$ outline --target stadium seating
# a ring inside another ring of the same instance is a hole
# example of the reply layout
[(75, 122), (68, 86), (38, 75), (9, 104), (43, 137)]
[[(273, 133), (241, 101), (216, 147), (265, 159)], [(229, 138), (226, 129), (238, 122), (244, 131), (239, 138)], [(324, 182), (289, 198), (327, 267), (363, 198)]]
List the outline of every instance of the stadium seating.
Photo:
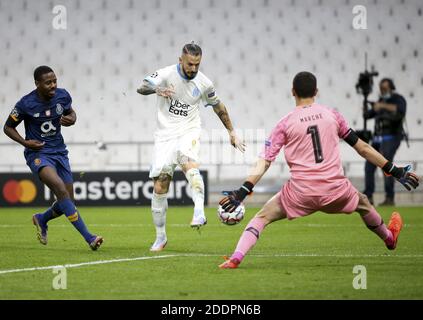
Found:
[[(407, 123), (411, 138), (423, 140), (423, 68), (423, 49), (421, 45), (421, 31), (423, 27), (423, 3), (418, 0), (360, 1), (367, 8), (368, 30), (355, 30), (352, 26), (354, 1), (304, 0), (175, 0), (122, 0), (60, 1), (67, 8), (67, 30), (55, 30), (52, 26), (54, 1), (0, 0), (0, 50), (2, 57), (0, 72), (2, 83), (0, 92), (1, 118), (5, 118), (17, 99), (33, 88), (32, 71), (36, 65), (49, 64), (57, 71), (60, 86), (68, 89), (72, 94), (79, 119), (76, 127), (64, 130), (76, 166), (82, 167), (89, 161), (79, 160), (93, 154), (94, 141), (112, 142), (108, 168), (135, 168), (148, 165), (150, 155), (144, 154), (150, 147), (143, 148), (140, 165), (136, 146), (127, 143), (152, 141), (155, 124), (155, 98), (137, 95), (136, 90), (144, 76), (164, 66), (176, 63), (183, 44), (194, 40), (202, 46), (204, 52), (202, 71), (215, 82), (218, 94), (227, 105), (234, 122), (239, 129), (261, 129), (268, 133), (278, 119), (292, 108), (293, 102), (290, 92), (291, 80), (297, 71), (307, 69), (316, 73), (319, 81), (319, 101), (340, 110), (356, 129), (362, 128), (361, 108), (362, 98), (355, 90), (358, 74), (364, 70), (364, 52), (368, 52), (369, 62), (381, 75), (394, 78), (399, 91), (408, 101)], [(397, 157), (402, 160), (418, 159), (422, 142), (412, 142), (409, 150), (403, 144)], [(220, 122), (209, 107), (201, 109), (205, 130), (221, 128)], [(1, 156), (1, 170), (21, 164), (19, 148), (14, 148), (15, 155), (9, 158)], [(343, 148), (343, 159), (350, 161), (360, 160)], [(0, 135), (1, 148), (10, 141), (4, 135)], [(377, 87), (371, 99), (377, 97)], [(229, 165), (225, 170), (235, 172)], [(356, 174), (363, 174), (360, 166)]]

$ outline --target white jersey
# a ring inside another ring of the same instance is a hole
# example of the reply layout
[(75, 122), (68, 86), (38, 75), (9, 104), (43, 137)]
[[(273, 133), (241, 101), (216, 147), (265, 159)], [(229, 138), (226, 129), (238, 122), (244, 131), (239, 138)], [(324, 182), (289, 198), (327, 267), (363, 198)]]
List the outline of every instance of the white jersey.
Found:
[(212, 82), (204, 74), (199, 71), (194, 79), (190, 80), (183, 73), (178, 63), (161, 69), (143, 79), (150, 83), (162, 87), (168, 87), (173, 86), (175, 93), (172, 98), (168, 98), (157, 96), (157, 107), (158, 111), (157, 122), (157, 129), (155, 133), (155, 137), (156, 141), (163, 141), (182, 136), (193, 130), (201, 131), (201, 121), (199, 108), (201, 104), (215, 106), (219, 101)]

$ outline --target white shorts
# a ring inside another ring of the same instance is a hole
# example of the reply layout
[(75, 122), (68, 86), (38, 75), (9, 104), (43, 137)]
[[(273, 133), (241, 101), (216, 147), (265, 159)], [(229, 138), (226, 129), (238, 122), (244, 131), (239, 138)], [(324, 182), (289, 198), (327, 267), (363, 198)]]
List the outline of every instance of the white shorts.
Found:
[(162, 173), (172, 176), (176, 167), (176, 166), (185, 164), (189, 161), (199, 162), (200, 132), (198, 131), (191, 131), (184, 135), (177, 138), (164, 141), (155, 141), (153, 155), (153, 161), (150, 170), (149, 178), (153, 178), (157, 177)]

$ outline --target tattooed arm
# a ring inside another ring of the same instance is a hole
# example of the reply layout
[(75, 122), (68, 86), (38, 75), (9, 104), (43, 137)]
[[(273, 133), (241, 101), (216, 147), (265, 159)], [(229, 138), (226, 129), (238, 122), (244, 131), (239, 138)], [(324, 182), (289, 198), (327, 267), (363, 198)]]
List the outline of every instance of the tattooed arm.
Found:
[(174, 91), (174, 87), (172, 86), (165, 88), (156, 86), (145, 80), (144, 80), (140, 88), (137, 89), (137, 92), (142, 95), (149, 95), (155, 93), (160, 96), (166, 97), (170, 97), (175, 93)]
[(231, 121), (229, 115), (225, 106), (222, 102), (220, 102), (213, 106), (214, 113), (215, 112), (222, 122), (225, 127), (228, 131), (230, 138), (230, 142), (232, 146), (243, 152), (245, 151), (245, 143), (242, 141), (237, 137), (235, 132)]
[(231, 121), (229, 115), (225, 106), (221, 101), (214, 106), (213, 107), (214, 111), (220, 119), (225, 127), (228, 131), (228, 132), (232, 132), (234, 129)]
[(142, 95), (149, 95), (155, 93), (156, 91), (153, 85), (149, 83), (150, 82), (144, 80), (140, 88), (137, 89), (137, 93), (141, 94)]

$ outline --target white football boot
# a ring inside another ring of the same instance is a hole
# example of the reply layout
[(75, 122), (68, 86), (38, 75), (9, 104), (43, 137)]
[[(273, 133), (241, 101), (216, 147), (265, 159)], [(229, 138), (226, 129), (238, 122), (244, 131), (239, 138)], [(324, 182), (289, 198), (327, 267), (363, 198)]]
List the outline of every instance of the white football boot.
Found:
[(166, 236), (164, 237), (156, 238), (155, 242), (153, 244), (150, 249), (151, 252), (157, 252), (162, 251), (165, 247), (167, 243), (167, 238)]
[(207, 219), (204, 214), (204, 212), (194, 212), (193, 218), (190, 225), (192, 228), (196, 228), (198, 229), (201, 227), (206, 225), (207, 223)]

